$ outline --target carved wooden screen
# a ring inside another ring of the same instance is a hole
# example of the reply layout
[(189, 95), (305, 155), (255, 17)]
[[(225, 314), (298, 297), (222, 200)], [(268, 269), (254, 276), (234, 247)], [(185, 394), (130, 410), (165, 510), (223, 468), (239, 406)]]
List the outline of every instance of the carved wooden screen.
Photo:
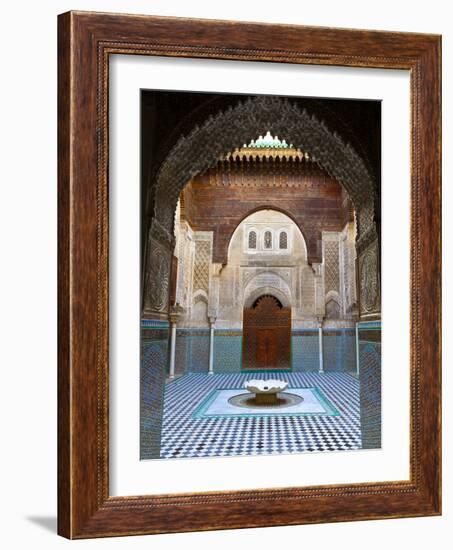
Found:
[(291, 309), (282, 307), (281, 303), (274, 297), (269, 295), (264, 295), (257, 299), (251, 308), (244, 309), (243, 328), (243, 369), (252, 370), (286, 370), (291, 368), (290, 360), (291, 352)]

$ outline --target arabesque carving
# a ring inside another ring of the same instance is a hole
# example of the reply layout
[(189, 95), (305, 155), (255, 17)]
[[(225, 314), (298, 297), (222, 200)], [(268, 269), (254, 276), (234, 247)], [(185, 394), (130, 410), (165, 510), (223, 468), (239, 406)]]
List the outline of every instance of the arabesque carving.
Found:
[(360, 294), (360, 311), (361, 315), (368, 315), (380, 312), (379, 264), (378, 259), (378, 244), (376, 239), (362, 255), (359, 260)]
[[(363, 160), (349, 143), (345, 142), (337, 133), (331, 131), (324, 123), (284, 98), (268, 96), (260, 96), (240, 102), (235, 106), (208, 118), (203, 125), (195, 127), (189, 135), (181, 137), (160, 167), (155, 186), (155, 208), (153, 224), (150, 233), (154, 233), (159, 242), (172, 249), (174, 217), (178, 199), (183, 188), (194, 176), (207, 170), (227, 154), (268, 130), (292, 143), (294, 147), (308, 153), (311, 161), (317, 163), (345, 187), (356, 209), (357, 241), (363, 248), (376, 233), (374, 218), (375, 198), (375, 184), (373, 175), (369, 172)], [(145, 288), (145, 302), (160, 311), (165, 311), (169, 304), (163, 297), (168, 284), (171, 251), (168, 255), (168, 260), (159, 259), (159, 253), (148, 248), (149, 253), (158, 255), (148, 260), (145, 283), (152, 286)], [(158, 285), (155, 281), (158, 272), (166, 275), (167, 281)], [(371, 267), (367, 267), (367, 280), (371, 281)], [(366, 304), (376, 300), (367, 294)]]
[[(224, 155), (241, 146), (252, 138), (269, 129), (276, 135), (285, 136), (295, 147), (307, 152), (312, 160), (320, 165), (343, 185), (351, 198), (358, 214), (358, 233), (365, 232), (373, 220), (375, 188), (373, 178), (362, 159), (350, 144), (344, 142), (338, 134), (330, 131), (324, 123), (284, 98), (268, 96), (258, 96), (239, 103), (225, 111), (208, 118), (202, 126), (196, 126), (188, 136), (181, 137), (163, 163), (158, 173), (155, 197), (155, 216), (166, 229), (171, 233), (173, 221), (173, 215), (179, 195), (185, 184), (196, 174), (203, 172), (214, 164)], [(365, 205), (364, 216), (359, 215)]]

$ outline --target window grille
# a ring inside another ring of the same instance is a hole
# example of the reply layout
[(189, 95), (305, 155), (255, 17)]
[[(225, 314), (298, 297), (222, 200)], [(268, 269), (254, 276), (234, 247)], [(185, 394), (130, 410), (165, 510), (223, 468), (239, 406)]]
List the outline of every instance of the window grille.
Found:
[(288, 242), (287, 233), (285, 232), (281, 232), (279, 236), (279, 248), (282, 249), (287, 249), (288, 247)]
[(255, 231), (250, 231), (249, 235), (248, 236), (248, 247), (251, 249), (256, 249), (257, 240), (257, 236)]

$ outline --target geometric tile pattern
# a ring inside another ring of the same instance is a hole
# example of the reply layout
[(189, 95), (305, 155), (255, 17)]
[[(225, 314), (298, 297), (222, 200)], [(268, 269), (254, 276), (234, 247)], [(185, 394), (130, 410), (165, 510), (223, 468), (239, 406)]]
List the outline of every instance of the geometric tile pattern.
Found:
[[(354, 372), (356, 369), (356, 352), (355, 329), (323, 329), (323, 364), (325, 372)], [(319, 369), (319, 338), (317, 329), (312, 329), (310, 333), (308, 329), (292, 331), (292, 371), (317, 372)]]
[(293, 371), (310, 371), (317, 372), (319, 369), (319, 342), (318, 329), (306, 330), (302, 331), (292, 331), (292, 343), (292, 367)]
[(361, 427), (363, 435), (363, 447), (369, 449), (381, 447), (381, 346), (380, 342), (360, 341), (360, 359), (361, 415)]
[(241, 370), (242, 362), (242, 331), (222, 330), (216, 329), (214, 339), (214, 372), (225, 373), (234, 372), (238, 372)]
[(163, 410), (163, 406), (168, 345), (168, 322), (156, 322), (142, 324), (141, 343), (140, 388), (140, 452), (142, 457), (159, 458)]
[(209, 360), (209, 329), (190, 329), (185, 328), (181, 329), (177, 329), (176, 346), (176, 370), (177, 374), (192, 372), (208, 372)]
[(187, 374), (167, 384), (165, 394), (160, 459), (175, 458), (260, 455), (311, 452), (353, 450), (362, 448), (360, 428), (359, 382), (347, 373), (324, 373), (280, 372), (277, 377), (288, 382), (288, 388), (317, 388), (338, 412), (338, 416), (313, 415), (307, 416), (284, 416), (272, 415), (248, 417), (210, 418), (194, 418), (193, 413), (214, 389), (242, 389), (244, 381), (251, 378), (269, 379), (277, 375), (270, 373), (238, 374)]
[(328, 372), (347, 372), (356, 370), (356, 350), (355, 329), (324, 329), (323, 338), (324, 370)]
[[(176, 374), (182, 374), (192, 372), (207, 372), (209, 361), (209, 329), (178, 328), (176, 342)], [(323, 336), (324, 370), (330, 372), (352, 372), (356, 370), (355, 329), (325, 329)], [(242, 366), (242, 330), (216, 329), (214, 337), (214, 373), (228, 373), (241, 372)], [(319, 368), (319, 338), (317, 329), (296, 329), (291, 332), (291, 361), (292, 371), (317, 372)]]
[(355, 330), (345, 329), (343, 335), (343, 355), (342, 359), (344, 363), (344, 371), (350, 371), (348, 370), (357, 371), (356, 337)]

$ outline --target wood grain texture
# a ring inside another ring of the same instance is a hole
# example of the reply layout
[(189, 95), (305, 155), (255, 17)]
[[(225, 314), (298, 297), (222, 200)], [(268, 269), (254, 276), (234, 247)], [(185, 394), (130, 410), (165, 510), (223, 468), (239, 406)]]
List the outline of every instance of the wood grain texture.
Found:
[[(244, 170), (240, 164), (238, 169), (231, 163), (228, 171), (215, 168), (201, 175), (195, 176), (191, 182), (187, 184), (182, 193), (183, 215), (194, 231), (213, 231), (213, 262), (226, 264), (228, 257), (228, 247), (234, 232), (239, 224), (249, 215), (265, 207), (282, 212), (293, 220), (302, 232), (307, 248), (307, 258), (309, 263), (322, 262), (321, 231), (341, 231), (344, 227), (348, 213), (348, 201), (344, 201), (345, 192), (336, 180), (314, 164), (290, 167), (276, 163), (269, 167), (264, 159), (254, 165), (250, 162)], [(267, 204), (263, 204), (263, 194), (266, 198)]]
[(70, 20), (69, 16), (60, 17), (58, 31), (58, 50), (59, 54), (58, 65), (58, 531), (70, 535), (71, 498), (70, 445), (71, 424), (70, 419), (70, 333), (69, 252), (70, 206), (70, 116), (70, 83), (69, 44)]
[[(59, 16), (59, 153), (59, 371), (59, 469), (59, 534), (69, 538), (76, 538), (370, 519), (440, 514), (440, 347), (441, 298), (440, 219), (441, 184), (440, 177), (440, 59), (441, 37), (432, 35), (353, 30), (141, 16), (72, 12)], [(173, 56), (408, 69), (411, 73), (412, 124), (411, 197), (411, 481), (191, 494), (125, 497), (110, 497), (108, 487), (108, 78), (108, 58), (111, 53)]]
[(282, 306), (273, 296), (265, 296), (259, 298), (252, 307), (243, 309), (243, 356), (242, 369), (247, 370), (281, 370), (286, 369), (291, 371), (291, 308)]

